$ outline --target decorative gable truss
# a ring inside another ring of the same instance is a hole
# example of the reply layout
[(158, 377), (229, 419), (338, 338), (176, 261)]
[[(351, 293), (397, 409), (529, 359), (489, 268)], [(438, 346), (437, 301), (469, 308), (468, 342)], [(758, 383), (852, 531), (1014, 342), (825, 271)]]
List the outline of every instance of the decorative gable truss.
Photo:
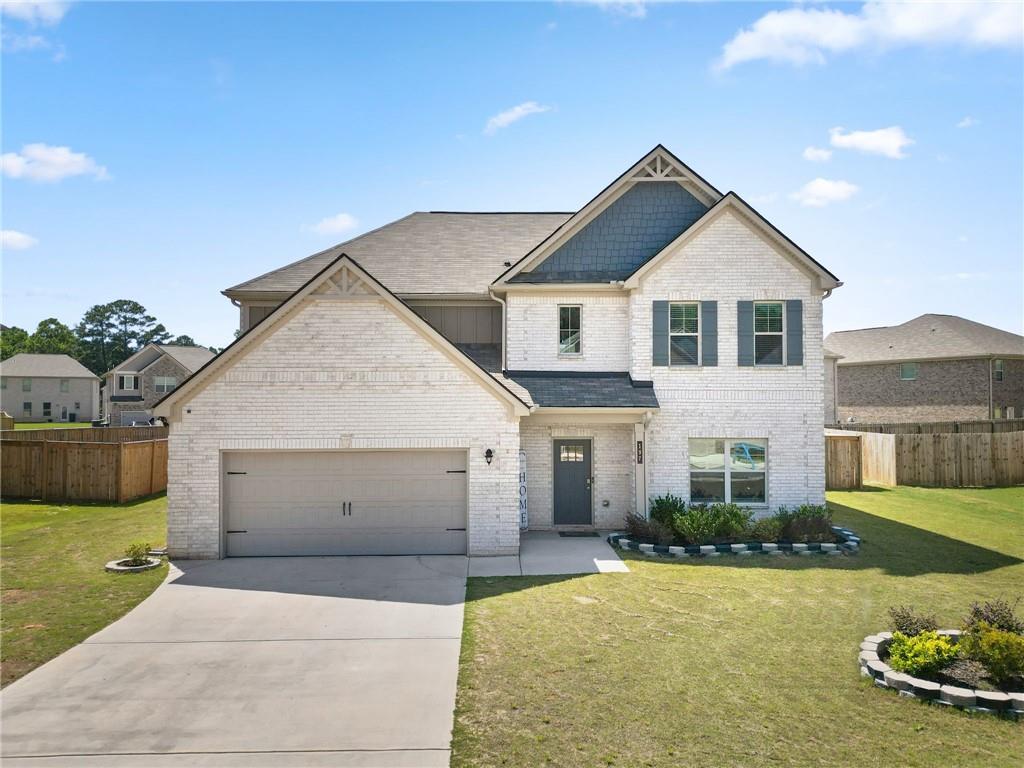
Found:
[(324, 276), (323, 284), (314, 290), (311, 295), (315, 296), (319, 299), (333, 299), (342, 300), (365, 297), (377, 293), (355, 273), (347, 264), (343, 264), (336, 272)]

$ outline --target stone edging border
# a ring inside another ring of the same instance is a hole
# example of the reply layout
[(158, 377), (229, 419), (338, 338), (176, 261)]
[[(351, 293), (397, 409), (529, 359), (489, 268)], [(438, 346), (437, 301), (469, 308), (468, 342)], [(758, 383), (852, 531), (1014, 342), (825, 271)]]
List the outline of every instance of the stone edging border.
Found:
[[(920, 699), (928, 703), (954, 707), (968, 711), (991, 714), (1018, 720), (1024, 718), (1024, 693), (1007, 693), (963, 688), (921, 679), (896, 671), (879, 659), (892, 639), (892, 632), (881, 632), (866, 637), (860, 645), (859, 662), (861, 675), (872, 678), (876, 686), (894, 689), (902, 696)], [(937, 633), (958, 642), (962, 631), (953, 629), (944, 629)]]
[(126, 558), (122, 558), (108, 562), (105, 567), (105, 571), (116, 573), (136, 573), (151, 570), (159, 567), (162, 562), (159, 558), (151, 557), (147, 557), (147, 563), (139, 566), (128, 566), (120, 565)]
[(755, 542), (732, 544), (673, 546), (640, 543), (629, 539), (625, 533), (615, 533), (608, 535), (607, 540), (610, 545), (623, 549), (633, 550), (652, 557), (684, 558), (695, 557), (716, 557), (726, 554), (741, 556), (750, 556), (756, 554), (782, 555), (788, 552), (806, 556), (818, 554), (834, 555), (855, 554), (859, 551), (861, 540), (854, 532), (845, 527), (833, 525), (830, 529), (841, 539), (840, 543), (801, 543), (781, 542), (769, 543)]

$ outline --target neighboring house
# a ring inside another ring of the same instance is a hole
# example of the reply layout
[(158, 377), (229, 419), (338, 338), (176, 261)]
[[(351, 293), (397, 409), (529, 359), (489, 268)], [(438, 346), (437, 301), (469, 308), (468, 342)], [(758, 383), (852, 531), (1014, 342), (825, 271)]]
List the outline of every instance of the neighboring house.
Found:
[(0, 376), (2, 380), (2, 410), (12, 416), (19, 422), (65, 422), (90, 421), (99, 417), (99, 378), (70, 356), (62, 354), (41, 354), (19, 353), (0, 363)]
[(838, 363), (838, 413), (840, 421), (881, 422), (917, 422), (1014, 418), (1024, 416), (1024, 337), (952, 315), (926, 314), (897, 326), (834, 332), (825, 341), (828, 347), (842, 356)]
[(183, 382), (193, 373), (214, 357), (214, 353), (204, 347), (154, 344), (144, 346), (114, 369), (103, 375), (103, 418), (112, 426), (129, 426), (137, 422), (147, 422), (152, 418), (152, 406)]
[(842, 356), (825, 347), (823, 351), (824, 361), (824, 424), (835, 424), (838, 420), (837, 395), (838, 380), (837, 365)]
[(240, 308), (241, 337), (154, 408), (170, 421), (168, 543), (173, 556), (462, 553), (498, 555), (518, 552), (520, 528), (620, 528), (627, 513), (646, 514), (649, 498), (670, 492), (694, 501), (732, 500), (762, 514), (779, 506), (824, 502), (822, 299), (842, 283), (733, 193), (723, 194), (659, 145), (576, 213), (419, 213), (224, 291)]

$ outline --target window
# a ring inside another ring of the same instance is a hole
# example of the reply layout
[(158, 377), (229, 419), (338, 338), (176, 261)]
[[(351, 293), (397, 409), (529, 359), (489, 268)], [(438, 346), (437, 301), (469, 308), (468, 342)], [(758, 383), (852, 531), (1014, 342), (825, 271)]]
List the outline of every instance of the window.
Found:
[(685, 365), (697, 365), (699, 361), (699, 305), (695, 303), (670, 304), (670, 358), (669, 362), (670, 366)]
[(1000, 406), (994, 406), (994, 410), (993, 417), (995, 419), (999, 419), (1003, 418), (1002, 409)]
[(133, 375), (118, 375), (118, 390), (138, 390), (137, 380), (137, 376)]
[(584, 447), (581, 445), (560, 445), (560, 462), (584, 462)]
[(994, 360), (994, 381), (1004, 381), (1004, 361), (1000, 359)]
[(32, 383), (31, 378), (22, 378), (22, 392), (30, 392), (32, 387), (31, 388)]
[(30, 417), (32, 416), (32, 403), (27, 401), (23, 403), (23, 416)]
[(580, 318), (581, 306), (559, 306), (559, 354), (579, 354), (581, 350)]
[(74, 405), (75, 411), (80, 410), (81, 407), (80, 402), (81, 401), (75, 401)]
[(783, 365), (783, 302), (754, 302), (755, 365)]
[(176, 385), (176, 377), (168, 376), (154, 376), (154, 385), (156, 393), (168, 393), (175, 389)]
[(64, 378), (60, 380), (60, 393), (68, 393), (70, 384), (69, 379)]
[(762, 439), (739, 439), (735, 440), (695, 438), (689, 440), (690, 497), (691, 503), (731, 502), (739, 504), (766, 504), (766, 441)]
[(918, 363), (901, 363), (899, 369), (899, 376), (900, 380), (909, 381), (916, 380), (918, 376)]
[(0, 389), (6, 390), (7, 388), (7, 377), (0, 377)]
[(51, 410), (52, 412), (51, 402), (42, 402), (42, 413), (43, 417), (49, 417), (52, 415)]
[(1014, 406), (1007, 406), (1005, 410), (1006, 418), (1009, 419), (1015, 419), (1015, 410)]

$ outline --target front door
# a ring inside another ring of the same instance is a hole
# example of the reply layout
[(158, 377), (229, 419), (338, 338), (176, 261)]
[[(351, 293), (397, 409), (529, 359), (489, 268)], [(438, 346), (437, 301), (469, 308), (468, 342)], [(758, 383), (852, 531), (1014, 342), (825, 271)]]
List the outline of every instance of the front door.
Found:
[(554, 482), (554, 525), (592, 525), (592, 466), (591, 443), (589, 439), (574, 438), (553, 440)]

